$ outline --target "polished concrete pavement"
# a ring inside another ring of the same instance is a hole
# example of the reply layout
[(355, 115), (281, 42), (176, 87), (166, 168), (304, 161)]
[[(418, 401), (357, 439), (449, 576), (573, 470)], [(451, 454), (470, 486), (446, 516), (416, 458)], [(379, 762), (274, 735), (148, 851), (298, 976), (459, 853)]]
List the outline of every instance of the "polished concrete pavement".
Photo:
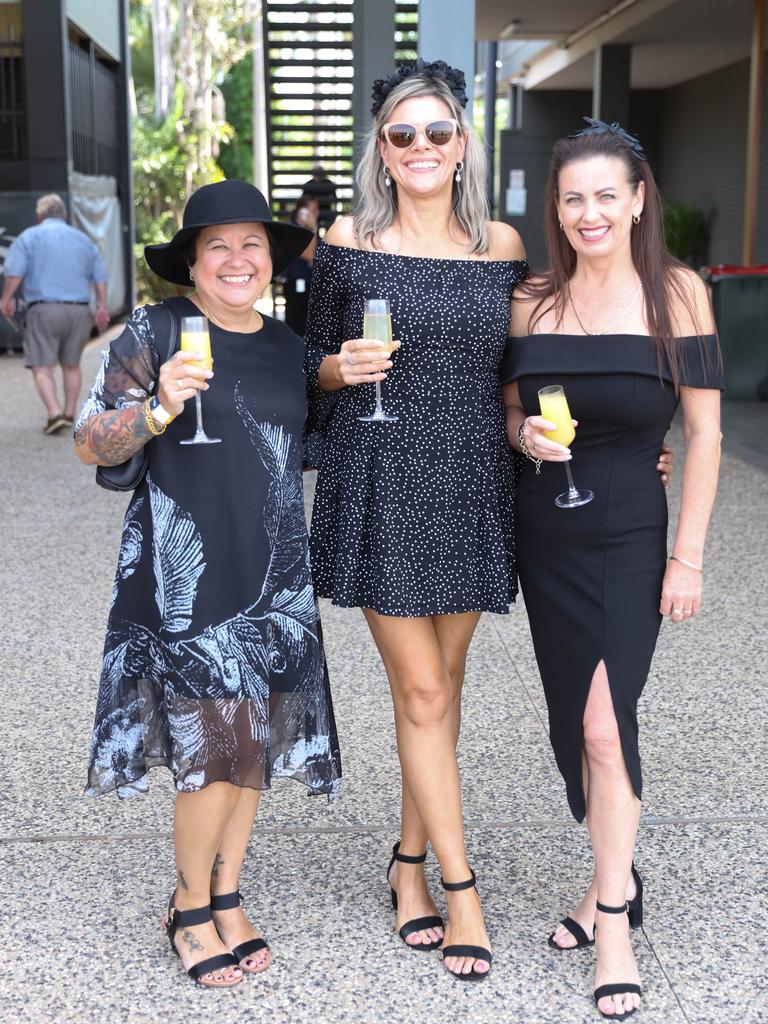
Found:
[[(133, 1024), (266, 1021), (305, 1024), (404, 1024), (451, 1021), (579, 1024), (599, 1020), (590, 998), (594, 951), (557, 955), (546, 946), (546, 936), (589, 881), (590, 861), (586, 832), (571, 821), (547, 738), (545, 709), (522, 604), (508, 616), (484, 616), (469, 656), (461, 752), (468, 845), (485, 905), (495, 958), (493, 976), (481, 985), (461, 985), (445, 974), (438, 954), (411, 953), (395, 937), (383, 871), (398, 830), (398, 772), (390, 703), (383, 673), (359, 612), (322, 607), (344, 764), (343, 793), (335, 804), (308, 799), (299, 787), (283, 783), (265, 797), (242, 881), (252, 916), (269, 937), (276, 959), (268, 972), (226, 993), (196, 990), (171, 956), (159, 920), (174, 876), (170, 832), (173, 792), (167, 772), (153, 773), (150, 796), (127, 801), (82, 796), (101, 650), (125, 499), (96, 488), (91, 470), (74, 460), (70, 438), (42, 436), (43, 414), (18, 356), (0, 358), (1, 619), (0, 826), (4, 913), (0, 919), (0, 1024)], [(768, 807), (768, 696), (766, 591), (768, 534), (768, 474), (757, 458), (765, 449), (768, 406), (751, 407), (733, 454), (728, 436), (741, 413), (729, 405), (721, 488), (708, 543), (705, 609), (692, 625), (664, 628), (640, 712), (646, 793), (636, 860), (647, 887), (645, 928), (633, 937), (646, 995), (638, 1021), (647, 1024), (755, 1024), (768, 1020), (766, 939)], [(87, 379), (95, 372), (95, 347), (84, 358)], [(429, 874), (437, 893), (438, 867), (430, 857)], [(751, 438), (755, 461), (743, 459)]]

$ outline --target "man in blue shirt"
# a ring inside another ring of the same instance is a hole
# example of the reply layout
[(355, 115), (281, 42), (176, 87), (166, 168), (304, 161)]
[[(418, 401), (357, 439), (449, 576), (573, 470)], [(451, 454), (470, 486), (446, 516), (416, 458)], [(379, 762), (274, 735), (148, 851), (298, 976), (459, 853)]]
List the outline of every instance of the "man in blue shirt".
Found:
[[(32, 369), (37, 391), (47, 410), (48, 419), (43, 432), (50, 435), (73, 425), (81, 384), (80, 358), (93, 324), (90, 308), (91, 290), (95, 288), (97, 300), (95, 323), (102, 332), (110, 321), (107, 306), (107, 275), (97, 248), (85, 234), (66, 223), (66, 208), (59, 195), (51, 194), (39, 199), (36, 206), (38, 224), (24, 231), (11, 245), (4, 266), (5, 281), (0, 302), (0, 312), (10, 317), (14, 309), (13, 297), (23, 279), (26, 302), (28, 306), (25, 339), (25, 365)], [(53, 370), (57, 363), (61, 365), (64, 391), (64, 406), (59, 401)]]

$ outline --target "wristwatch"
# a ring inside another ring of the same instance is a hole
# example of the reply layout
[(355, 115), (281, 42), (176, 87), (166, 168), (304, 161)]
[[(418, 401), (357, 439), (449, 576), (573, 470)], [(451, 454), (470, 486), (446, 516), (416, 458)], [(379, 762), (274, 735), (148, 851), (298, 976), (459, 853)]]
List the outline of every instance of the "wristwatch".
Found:
[(173, 414), (169, 413), (163, 406), (156, 395), (150, 399), (150, 411), (153, 418), (159, 426), (165, 426), (175, 418)]

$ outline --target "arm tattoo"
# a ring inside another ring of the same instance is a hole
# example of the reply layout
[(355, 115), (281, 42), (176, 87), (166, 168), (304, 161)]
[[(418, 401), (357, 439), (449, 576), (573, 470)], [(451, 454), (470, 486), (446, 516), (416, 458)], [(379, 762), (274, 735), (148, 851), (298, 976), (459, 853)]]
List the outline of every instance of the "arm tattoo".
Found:
[(182, 870), (178, 870), (178, 876), (179, 882), (183, 889), (187, 891), (189, 890), (189, 886)]
[(182, 933), (182, 939), (189, 947), (192, 951), (204, 951), (204, 947), (202, 944), (190, 929), (185, 929)]
[(118, 465), (125, 461), (147, 443), (153, 436), (146, 423), (143, 403), (126, 408), (104, 411), (91, 417), (83, 423), (77, 431), (75, 438), (76, 446), (84, 448), (97, 456), (100, 465)]
[(212, 876), (218, 878), (218, 870), (220, 865), (224, 864), (224, 861), (220, 854), (217, 852), (212, 870)]

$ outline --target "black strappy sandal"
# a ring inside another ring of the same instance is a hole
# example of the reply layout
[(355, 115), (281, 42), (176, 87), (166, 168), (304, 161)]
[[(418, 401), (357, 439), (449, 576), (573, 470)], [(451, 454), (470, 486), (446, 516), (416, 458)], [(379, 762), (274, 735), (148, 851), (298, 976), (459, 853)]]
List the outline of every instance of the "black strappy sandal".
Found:
[[(444, 922), (441, 916), (428, 916), (410, 920), (400, 928), (398, 934), (409, 949), (424, 951), (432, 951), (440, 947), (442, 943), (442, 939), (429, 943), (421, 943), (411, 944), (406, 941), (408, 937), (416, 932), (431, 928), (444, 928)], [(389, 875), (395, 862), (414, 864), (420, 864), (426, 861), (427, 853), (417, 856), (403, 855), (399, 853), (400, 841), (394, 844), (392, 856), (387, 869), (386, 876), (387, 882), (390, 886), (392, 905), (396, 912), (398, 908), (398, 900), (396, 892), (389, 882)]]
[[(571, 933), (577, 941), (575, 946), (561, 946), (555, 940), (555, 931), (548, 938), (549, 946), (561, 952), (567, 952), (594, 945), (594, 936), (591, 940), (581, 925), (568, 915), (559, 922)], [(643, 921), (643, 882), (633, 862), (631, 870), (636, 886), (636, 894), (634, 898), (626, 903), (626, 911), (628, 915), (630, 929), (636, 929), (642, 927)]]
[[(194, 964), (186, 972), (198, 986), (208, 989), (215, 988), (229, 988), (242, 982), (243, 976), (239, 963), (231, 953), (214, 955)], [(183, 911), (176, 909), (173, 905), (174, 896), (170, 897), (165, 925), (172, 951), (181, 959), (181, 955), (174, 942), (177, 930), (204, 924), (211, 921), (211, 905)], [(202, 980), (204, 975), (223, 971), (226, 967), (241, 970), (240, 976), (235, 981), (210, 984)]]
[[(595, 1004), (602, 1017), (608, 1020), (617, 1021), (623, 1021), (634, 1014), (638, 1008), (634, 1008), (621, 1013), (604, 1013), (599, 1006), (599, 999), (606, 997), (627, 993), (636, 994), (642, 998), (642, 988), (635, 983), (610, 983), (598, 987), (593, 993)], [(597, 911), (608, 914), (619, 914), (628, 913), (628, 902), (618, 907), (613, 907), (603, 904), (598, 901), (596, 905)]]
[[(457, 944), (442, 948), (442, 955), (444, 960), (448, 957), (471, 957), (488, 963), (488, 970), (484, 972), (475, 971), (474, 966), (469, 974), (455, 972), (447, 968), (454, 978), (465, 981), (477, 981), (484, 980), (491, 973), (492, 961), (492, 954), (487, 948), (471, 945)], [(476, 875), (472, 869), (470, 879), (459, 883), (447, 883), (441, 878), (443, 889), (448, 892), (456, 892), (476, 887)]]
[[(266, 970), (268, 965), (262, 968), (250, 969), (243, 966), (242, 961), (248, 958), (252, 958), (254, 954), (262, 950), (270, 951), (268, 944), (264, 938), (255, 938), (236, 945), (232, 950), (232, 954), (241, 969), (244, 973), (261, 973)], [(222, 911), (237, 908), (242, 904), (243, 898), (239, 890), (227, 894), (213, 895), (211, 899), (211, 911)]]

